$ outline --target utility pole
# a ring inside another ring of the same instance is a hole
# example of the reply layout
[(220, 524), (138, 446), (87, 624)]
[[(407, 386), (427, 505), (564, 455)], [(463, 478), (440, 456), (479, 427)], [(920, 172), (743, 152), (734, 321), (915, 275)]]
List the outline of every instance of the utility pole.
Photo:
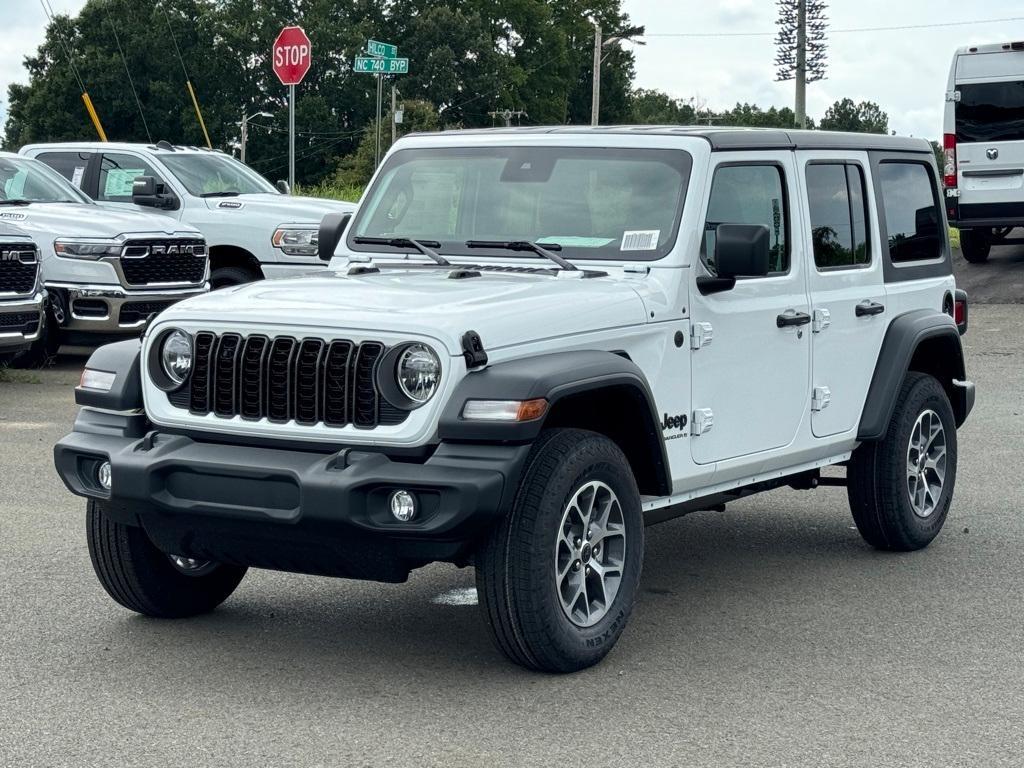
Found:
[(779, 30), (775, 41), (778, 50), (775, 62), (777, 69), (776, 81), (795, 80), (794, 114), (796, 126), (806, 129), (806, 89), (807, 83), (823, 79), (825, 75), (826, 59), (825, 31), (827, 24), (825, 0), (778, 0), (779, 12), (777, 23)]
[(516, 118), (517, 120), (524, 116), (528, 116), (526, 112), (522, 110), (512, 110), (507, 109), (500, 111), (491, 111), (487, 113), (492, 119), (492, 125), (494, 119), (499, 118), (505, 121), (505, 127), (511, 127), (512, 117)]
[(603, 46), (602, 37), (602, 30), (600, 25), (596, 21), (592, 21), (594, 28), (593, 72), (592, 77), (592, 97), (591, 126), (599, 126), (600, 90), (601, 66)]
[(376, 148), (374, 169), (380, 164), (381, 149), (381, 132), (382, 110), (383, 76), (377, 73), (377, 101), (376, 124)]
[(806, 128), (806, 56), (807, 52), (806, 29), (806, 0), (797, 0), (797, 42), (795, 68), (795, 117), (797, 124), (801, 129)]
[(267, 112), (259, 112), (249, 115), (244, 114), (247, 111), (243, 111), (243, 117), (241, 122), (240, 139), (240, 159), (242, 163), (246, 163), (246, 155), (248, 132), (248, 121), (255, 117), (271, 118), (274, 116)]
[(394, 145), (397, 137), (396, 135), (397, 131), (396, 117), (397, 105), (397, 93), (396, 86), (392, 83), (391, 92), (391, 117), (390, 121), (391, 125), (391, 145)]

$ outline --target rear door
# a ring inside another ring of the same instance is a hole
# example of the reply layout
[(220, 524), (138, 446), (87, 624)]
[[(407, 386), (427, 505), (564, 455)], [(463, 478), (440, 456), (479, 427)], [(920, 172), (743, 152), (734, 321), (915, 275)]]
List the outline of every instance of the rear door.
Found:
[(91, 151), (65, 150), (44, 151), (34, 155), (34, 158), (44, 163), (59, 173), (90, 197), (95, 197), (95, 171), (96, 153)]
[[(959, 181), (963, 204), (987, 203), (997, 205), (1020, 203), (1024, 200), (1024, 52), (1004, 51), (1000, 52), (960, 55), (956, 65), (956, 91), (958, 98), (954, 105)], [(989, 212), (989, 218), (1013, 214), (995, 209)]]
[(797, 152), (797, 160), (806, 194), (805, 227), (801, 235), (812, 258), (809, 276), (812, 311), (812, 367), (811, 428), (815, 437), (825, 437), (849, 431), (857, 426), (891, 312), (887, 308), (877, 226), (877, 214), (873, 211), (872, 182), (867, 154), (854, 152)]

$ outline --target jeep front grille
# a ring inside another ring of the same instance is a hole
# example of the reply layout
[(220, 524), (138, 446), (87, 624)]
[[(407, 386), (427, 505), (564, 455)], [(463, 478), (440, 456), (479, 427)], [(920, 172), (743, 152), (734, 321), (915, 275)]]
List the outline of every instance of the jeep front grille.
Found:
[(25, 294), (31, 293), (35, 285), (37, 272), (39, 264), (35, 249), (21, 244), (6, 244), (0, 243), (0, 293)]
[(378, 341), (366, 341), (358, 344), (348, 340), (297, 339), (285, 336), (271, 338), (262, 335), (216, 334), (200, 331), (194, 338), (194, 362), (189, 384), (169, 396), (171, 404), (199, 415), (211, 414), (227, 418), (238, 416), (248, 420), (266, 419), (276, 423), (295, 422), (301, 425), (353, 426), (364, 428), (401, 424), (409, 413), (391, 405), (379, 393), (376, 382), (377, 367), (386, 347)]
[(126, 285), (133, 287), (160, 284), (198, 284), (202, 282), (206, 272), (206, 248), (203, 239), (149, 239), (127, 241), (122, 251), (120, 262)]

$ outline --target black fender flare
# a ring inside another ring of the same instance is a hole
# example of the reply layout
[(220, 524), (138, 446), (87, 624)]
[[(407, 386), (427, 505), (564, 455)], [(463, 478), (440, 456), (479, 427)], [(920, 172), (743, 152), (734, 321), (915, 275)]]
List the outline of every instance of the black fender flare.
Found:
[(859, 426), (857, 439), (861, 441), (877, 440), (884, 436), (892, 417), (898, 392), (920, 345), (929, 340), (942, 338), (951, 355), (938, 363), (951, 374), (951, 381), (943, 383), (951, 394), (951, 399), (958, 426), (963, 423), (973, 404), (973, 387), (953, 387), (952, 380), (966, 380), (965, 365), (960, 334), (953, 318), (937, 310), (921, 309), (907, 312), (894, 318), (887, 329), (875, 367)]
[[(470, 373), (459, 383), (442, 412), (438, 427), (440, 440), (447, 442), (530, 443), (540, 434), (549, 416), (561, 400), (574, 395), (607, 388), (624, 388), (641, 401), (650, 418), (646, 428), (645, 440), (656, 440), (656, 456), (660, 456), (658, 472), (666, 487), (671, 488), (667, 452), (653, 395), (645, 375), (635, 363), (623, 355), (607, 351), (581, 350), (577, 351), (542, 354), (494, 364), (480, 371)], [(549, 406), (543, 417), (529, 422), (500, 422), (472, 421), (461, 418), (465, 403), (470, 400), (529, 400), (546, 398)]]
[(141, 381), (141, 340), (131, 339), (101, 346), (93, 352), (86, 364), (86, 368), (115, 374), (115, 378), (110, 390), (106, 392), (79, 387), (75, 388), (75, 400), (78, 405), (119, 412), (140, 411), (144, 408)]

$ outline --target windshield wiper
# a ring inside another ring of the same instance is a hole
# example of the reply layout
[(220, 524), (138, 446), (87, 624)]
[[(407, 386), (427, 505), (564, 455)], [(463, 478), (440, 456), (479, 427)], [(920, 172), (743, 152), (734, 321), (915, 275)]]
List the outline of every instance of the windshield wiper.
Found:
[(552, 251), (561, 250), (561, 246), (557, 244), (551, 244), (547, 247), (528, 241), (492, 241), (470, 240), (464, 244), (469, 248), (483, 248), (507, 250), (517, 252), (531, 252), (548, 259), (564, 270), (571, 271), (579, 271), (577, 267), (559, 255)]
[(393, 238), (358, 236), (352, 239), (356, 244), (375, 245), (381, 245), (396, 248), (407, 248), (412, 247), (442, 266), (451, 266), (450, 262), (432, 249), (441, 247), (440, 242), (428, 240), (422, 241), (410, 238), (398, 237)]
[(12, 199), (4, 199), (0, 200), (0, 205), (23, 206), (31, 205), (33, 201), (27, 199), (17, 198)]
[(202, 198), (225, 197), (230, 197), (239, 196), (241, 193), (238, 191), (220, 191), (216, 192), (212, 192), (204, 193), (199, 196)]

